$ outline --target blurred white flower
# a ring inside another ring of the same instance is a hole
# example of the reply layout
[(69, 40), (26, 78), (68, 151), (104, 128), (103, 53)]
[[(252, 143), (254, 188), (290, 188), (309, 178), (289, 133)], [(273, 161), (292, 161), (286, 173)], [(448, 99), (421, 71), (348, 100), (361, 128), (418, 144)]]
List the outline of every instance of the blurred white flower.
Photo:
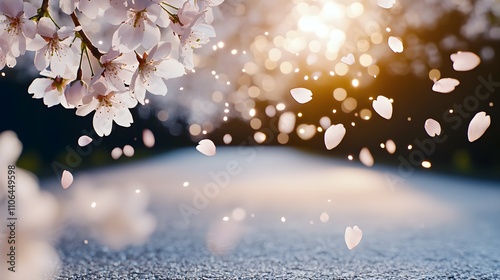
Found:
[(147, 194), (143, 189), (140, 193), (136, 193), (136, 186), (131, 185), (121, 186), (94, 186), (92, 182), (81, 183), (85, 180), (81, 179), (79, 185), (75, 185), (73, 195), (68, 201), (66, 207), (68, 208), (66, 212), (71, 215), (71, 220), (89, 231), (90, 234), (105, 245), (115, 249), (120, 249), (129, 245), (139, 245), (146, 241), (156, 228), (156, 220), (154, 216), (146, 211), (150, 200)]
[[(32, 174), (16, 166), (14, 170), (16, 178), (15, 196), (15, 216), (20, 222), (15, 222), (16, 237), (16, 260), (18, 264), (15, 273), (7, 273), (10, 263), (4, 261), (0, 262), (0, 271), (2, 271), (2, 279), (14, 279), (18, 280), (31, 279), (39, 279), (43, 277), (56, 277), (59, 264), (59, 258), (57, 253), (50, 243), (57, 234), (54, 230), (59, 226), (59, 218), (60, 208), (56, 199), (49, 193), (39, 189), (37, 178)], [(22, 150), (22, 145), (14, 132), (10, 131), (0, 133), (0, 167), (4, 168), (8, 165), (15, 163)], [(1, 209), (7, 209), (7, 200), (3, 197), (7, 192), (7, 172), (0, 172), (0, 205)], [(0, 235), (0, 252), (9, 252), (11, 244), (5, 241), (6, 235)], [(7, 211), (1, 211), (0, 219), (6, 220)]]

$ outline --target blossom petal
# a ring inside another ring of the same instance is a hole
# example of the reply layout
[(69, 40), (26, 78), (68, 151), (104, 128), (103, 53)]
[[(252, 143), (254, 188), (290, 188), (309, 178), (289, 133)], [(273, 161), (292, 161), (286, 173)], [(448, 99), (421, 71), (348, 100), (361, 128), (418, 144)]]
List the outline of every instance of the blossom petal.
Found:
[(140, 80), (140, 76), (137, 75), (134, 80), (133, 78), (132, 80), (133, 86), (130, 87), (133, 88), (133, 93), (136, 99), (139, 103), (144, 104), (145, 95), (146, 93), (146, 89)]
[(117, 49), (122, 52), (130, 52), (140, 46), (143, 36), (142, 27), (140, 23), (135, 28), (129, 20), (121, 25), (115, 32), (113, 36), (112, 42), (113, 42), (114, 49)]
[(475, 115), (469, 124), (468, 131), (468, 141), (473, 142), (480, 138), (486, 131), (489, 127), (491, 123), (491, 119), (489, 115), (487, 115), (483, 110)]
[(176, 60), (172, 59), (167, 59), (163, 61), (157, 66), (157, 67), (156, 71), (157, 75), (163, 78), (167, 79), (179, 77), (184, 75), (185, 73), (185, 69), (184, 65)]
[(60, 92), (56, 90), (53, 90), (46, 92), (43, 99), (44, 100), (44, 104), (48, 106), (48, 107), (52, 107), (53, 106), (61, 103), (61, 100), (62, 96)]
[(66, 170), (64, 170), (62, 174), (61, 180), (61, 184), (64, 190), (65, 189), (66, 189), (70, 187), (70, 186), (73, 182), (73, 174)]
[(372, 105), (375, 111), (382, 117), (386, 119), (390, 119), (392, 117), (393, 109), (392, 103), (390, 101), (387, 97), (380, 95), (379, 95), (376, 100), (373, 101)]
[(102, 109), (102, 108), (98, 110), (97, 110), (95, 114), (93, 119), (93, 123), (94, 129), (99, 136), (107, 136), (111, 133), (112, 127), (113, 115), (111, 111), (107, 111), (107, 109)]
[(47, 68), (49, 64), (49, 61), (46, 56), (46, 51), (47, 53), (46, 47), (42, 48), (42, 49), (35, 53), (35, 57), (34, 62), (36, 68), (40, 71), (41, 71)]
[(336, 124), (338, 125), (333, 125), (328, 128), (325, 132), (324, 137), (324, 142), (327, 149), (330, 150), (338, 146), (344, 137), (346, 133), (346, 130), (343, 124)]
[(157, 95), (162, 95), (162, 96), (166, 95), (167, 91), (167, 87), (164, 82), (162, 78), (155, 75), (151, 75), (145, 84), (146, 89), (151, 93)]
[(36, 34), (34, 38), (31, 40), (29, 42), (27, 46), (27, 50), (33, 51), (37, 51), (41, 49), (48, 44), (46, 42), (40, 35)]
[[(98, 15), (99, 7), (98, 3), (95, 3), (98, 1), (82, 0), (84, 1), (79, 1), (78, 9), (86, 16), (91, 19), (96, 19), (97, 15)], [(103, 1), (101, 2), (105, 2), (107, 1)]]
[(145, 20), (143, 37), (142, 40), (142, 46), (146, 49), (150, 49), (160, 41), (160, 38), (161, 34), (159, 28), (150, 20)]
[(53, 38), (57, 31), (56, 27), (52, 21), (48, 18), (46, 17), (42, 17), (39, 21), (37, 27), (37, 31), (40, 36), (48, 38)]
[(76, 115), (81, 116), (85, 116), (96, 109), (99, 104), (99, 102), (97, 99), (93, 99), (88, 104), (78, 107), (76, 111)]
[(28, 93), (33, 94), (34, 94), (33, 98), (38, 98), (36, 99), (43, 98), (43, 97), (45, 93), (51, 86), (53, 82), (53, 80), (52, 79), (44, 78), (36, 78), (31, 84), (28, 89)]
[(124, 108), (116, 111), (116, 116), (115, 114), (114, 120), (117, 124), (123, 127), (130, 127), (131, 123), (133, 123), (133, 118), (128, 108)]
[(37, 29), (35, 22), (31, 20), (24, 20), (24, 23), (21, 28), (25, 37), (32, 39), (35, 37)]

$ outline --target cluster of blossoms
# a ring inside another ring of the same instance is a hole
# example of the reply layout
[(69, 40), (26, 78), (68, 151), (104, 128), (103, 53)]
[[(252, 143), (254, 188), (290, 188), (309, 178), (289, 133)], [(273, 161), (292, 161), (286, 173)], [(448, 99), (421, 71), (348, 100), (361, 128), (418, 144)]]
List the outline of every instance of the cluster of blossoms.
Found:
[[(182, 76), (194, 67), (193, 58), (193, 50), (208, 42), (210, 37), (215, 37), (215, 31), (211, 24), (213, 20), (212, 8), (221, 4), (223, 0), (59, 0), (59, 6), (52, 6), (49, 0), (43, 0), (40, 9), (22, 0), (0, 1), (0, 70), (6, 67), (15, 67), (17, 58), (29, 51), (34, 51), (34, 64), (43, 77), (35, 79), (29, 87), (28, 92), (33, 94), (33, 98), (43, 99), (44, 104), (49, 107), (60, 104), (66, 108), (75, 109), (77, 115), (84, 116), (94, 111), (93, 126), (99, 136), (110, 135), (113, 121), (120, 126), (129, 127), (133, 120), (129, 109), (140, 103), (144, 105), (146, 92), (157, 95), (165, 95), (167, 91), (165, 80)], [(90, 23), (97, 20), (104, 21), (112, 28), (113, 35), (108, 49), (102, 50), (91, 40), (92, 36), (91, 28), (81, 24), (83, 17)], [(52, 14), (55, 9), (58, 13)]]

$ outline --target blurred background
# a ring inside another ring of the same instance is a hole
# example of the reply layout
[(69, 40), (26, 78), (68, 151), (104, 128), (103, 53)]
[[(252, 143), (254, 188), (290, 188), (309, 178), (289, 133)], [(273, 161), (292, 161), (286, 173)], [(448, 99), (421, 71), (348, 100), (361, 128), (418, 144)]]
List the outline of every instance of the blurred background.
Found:
[[(181, 78), (169, 80), (167, 96), (147, 95), (146, 105), (131, 109), (135, 121), (129, 129), (114, 125), (111, 135), (100, 139), (92, 129), (92, 115), (80, 117), (60, 106), (49, 108), (26, 92), (36, 75), (30, 54), (19, 60), (16, 68), (0, 70), (0, 90), (2, 97), (0, 131), (13, 130), (0, 134), (0, 163), (9, 164), (22, 154), (16, 164), (19, 224), (19, 267), (29, 274), (9, 274), (7, 279), (32, 279), (24, 275), (59, 275), (61, 279), (79, 279), (92, 275), (101, 279), (142, 278), (168, 279), (201, 278), (353, 279), (408, 279), (417, 275), (435, 279), (499, 279), (500, 189), (500, 126), (499, 122), (500, 84), (500, 0), (399, 0), (306, 0), (266, 1), (227, 0), (213, 10), (216, 35), (204, 48), (195, 50), (195, 70)], [(472, 143), (467, 140), (468, 125), (476, 113), (483, 111), (491, 117), (491, 124), (482, 137)], [(455, 72), (450, 55), (460, 51), (474, 52), (482, 62), (471, 71)], [(325, 148), (324, 131), (332, 124), (343, 124), (347, 132), (341, 143), (331, 151)], [(380, 94), (392, 100), (393, 117), (386, 121), (373, 110), (372, 103)], [(94, 30), (93, 41), (104, 40), (103, 51), (113, 31), (82, 16), (81, 22)], [(444, 94), (431, 90), (435, 80), (450, 77), (461, 81), (453, 92)], [(360, 226), (364, 238), (356, 249), (346, 248), (347, 227)], [(210, 139), (217, 145), (217, 156), (207, 158), (195, 149), (201, 139)], [(305, 87), (313, 92), (312, 101), (301, 105), (291, 97), (290, 89)], [(423, 126), (429, 117), (440, 123), (443, 135), (437, 140), (429, 136)], [(65, 168), (76, 177), (70, 188), (62, 189), (59, 177)], [(360, 150), (368, 148), (375, 161), (373, 168), (362, 167)], [(390, 36), (400, 38), (405, 49), (398, 54), (387, 44)], [(81, 148), (77, 140), (84, 134), (93, 138), (93, 143)], [(6, 173), (0, 173), (0, 190), (6, 187)], [(0, 262), (0, 278), (4, 278), (7, 262)], [(0, 191), (0, 204), (7, 204), (6, 191)], [(477, 87), (486, 98), (477, 98)]]
[[(499, 118), (500, 92), (493, 92), (487, 100), (480, 100), (477, 108), (463, 119), (457, 129), (453, 128), (454, 122), (444, 122), (444, 116), (456, 104), (463, 104), (466, 97), (474, 95), (475, 88), (480, 84), (478, 77), (499, 81), (500, 49), (500, 2), (491, 0), (473, 1), (399, 1), (390, 9), (381, 8), (375, 1), (266, 1), (227, 0), (214, 12), (217, 37), (195, 56), (196, 71), (178, 79), (168, 81), (168, 96), (148, 96), (150, 103), (133, 109), (134, 123), (130, 128), (114, 126), (112, 134), (93, 147), (92, 153), (84, 156), (75, 171), (129, 162), (185, 147), (194, 149), (199, 139), (210, 138), (217, 146), (264, 145), (283, 145), (334, 158), (357, 161), (360, 149), (368, 147), (377, 164), (397, 166), (400, 162), (398, 156), (408, 157), (416, 140), (430, 139), (424, 129), (425, 119), (437, 119), (448, 138), (444, 143), (436, 145), (436, 150), (425, 159), (433, 163), (429, 171), (500, 180)], [(79, 137), (92, 131), (92, 116), (80, 117), (60, 106), (47, 108), (41, 100), (32, 99), (26, 90), (37, 74), (31, 70), (32, 58), (28, 57), (14, 69), (3, 69), (0, 78), (3, 109), (0, 113), (0, 131), (11, 130), (16, 132), (25, 148), (17, 164), (43, 178), (55, 176), (52, 162), (64, 162), (69, 150), (76, 150)], [(491, 126), (480, 139), (472, 143), (467, 140), (467, 127), (474, 114), (482, 110), (491, 116)], [(450, 55), (458, 51), (471, 51), (481, 56), (481, 64), (470, 72), (453, 71)], [(331, 151), (325, 149), (322, 131), (330, 124), (343, 123), (348, 132), (341, 144)], [(390, 120), (383, 119), (373, 111), (372, 102), (379, 94), (393, 99), (394, 113)], [(443, 94), (432, 91), (433, 77), (454, 77), (462, 83), (451, 93)], [(301, 106), (291, 98), (290, 88), (303, 87), (313, 90), (313, 100)], [(293, 131), (285, 133), (277, 130), (279, 117), (287, 111), (296, 115)], [(116, 160), (110, 155), (113, 148), (131, 145), (135, 151), (134, 157), (123, 156)], [(386, 43), (389, 36), (401, 37), (404, 45), (403, 53), (394, 53)], [(153, 148), (146, 148), (142, 141), (143, 129), (151, 130), (157, 140)], [(393, 155), (382, 148), (388, 139), (393, 140), (397, 148)], [(353, 53), (355, 60), (351, 66), (341, 62), (341, 58)], [(315, 125), (303, 136), (306, 127), (302, 125)]]

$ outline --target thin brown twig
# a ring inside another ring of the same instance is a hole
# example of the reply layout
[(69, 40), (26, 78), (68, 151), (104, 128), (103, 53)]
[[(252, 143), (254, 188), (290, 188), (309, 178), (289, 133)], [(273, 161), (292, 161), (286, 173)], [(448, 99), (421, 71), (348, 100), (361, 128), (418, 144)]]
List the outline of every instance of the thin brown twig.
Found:
[[(82, 29), (78, 31), (77, 31), (80, 36), (82, 40), (95, 58), (99, 60), (100, 58), (103, 54), (99, 51), (97, 47), (95, 47), (85, 33), (83, 29)], [(71, 14), (71, 18), (75, 26), (76, 27), (80, 26), (81, 28), (81, 25), (75, 13), (74, 12)]]

